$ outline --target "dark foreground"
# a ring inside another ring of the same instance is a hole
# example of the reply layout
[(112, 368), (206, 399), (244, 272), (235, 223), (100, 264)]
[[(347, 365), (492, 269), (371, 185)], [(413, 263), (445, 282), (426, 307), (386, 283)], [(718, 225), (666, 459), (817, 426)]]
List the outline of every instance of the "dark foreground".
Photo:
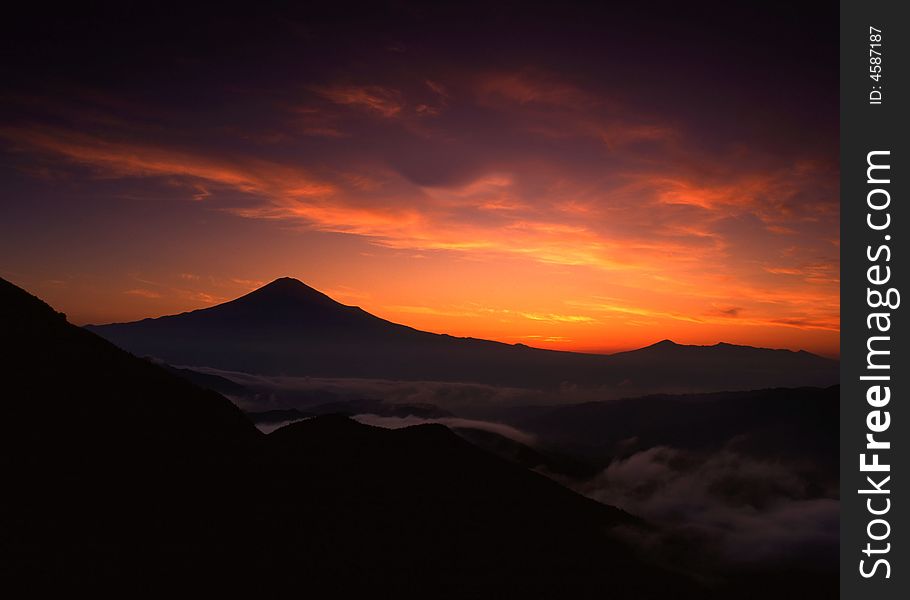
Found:
[[(428, 425), (393, 431), (368, 427), (339, 416), (325, 416), (297, 423), (265, 436), (225, 398), (125, 352), (89, 332), (68, 324), (63, 315), (7, 282), (0, 280), (0, 327), (5, 403), (0, 440), (4, 490), (0, 508), (0, 573), (5, 587), (24, 583), (36, 593), (45, 588), (115, 590), (124, 595), (159, 589), (178, 594), (250, 591), (260, 596), (284, 592), (322, 597), (427, 598), (701, 598), (758, 591), (751, 583), (700, 582), (652, 563), (625, 540), (652, 527), (623, 511), (586, 499), (545, 478), (477, 448), (440, 425)], [(780, 572), (776, 597), (829, 596), (827, 591)]]

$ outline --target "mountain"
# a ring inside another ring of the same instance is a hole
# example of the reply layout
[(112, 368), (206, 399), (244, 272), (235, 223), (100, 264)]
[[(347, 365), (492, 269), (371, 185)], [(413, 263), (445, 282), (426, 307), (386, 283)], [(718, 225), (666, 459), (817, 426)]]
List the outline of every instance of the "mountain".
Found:
[(4, 493), (0, 499), (0, 578), (9, 589), (26, 583), (36, 595), (49, 588), (115, 590), (120, 594), (153, 591), (274, 595), (300, 592), (318, 597), (433, 598), (602, 598), (706, 597), (704, 588), (651, 564), (613, 532), (646, 535), (651, 526), (624, 512), (579, 496), (556, 483), (477, 448), (439, 424), (394, 430), (375, 429), (336, 415), (309, 418), (263, 436), (229, 401), (67, 322), (64, 316), (10, 283), (0, 280), (0, 324), (4, 417), (0, 434), (0, 465), (4, 474)]
[(545, 350), (471, 338), (461, 338), (425, 332), (378, 318), (357, 307), (346, 306), (294, 279), (282, 278), (238, 299), (211, 308), (129, 323), (87, 326), (91, 330), (133, 353), (156, 357), (173, 364), (259, 374), (425, 381), (467, 382), (550, 389), (566, 385), (597, 386), (607, 395), (756, 389), (769, 387), (824, 386), (838, 383), (838, 362), (807, 353), (719, 344), (712, 346), (685, 346), (666, 341), (639, 350), (611, 355), (599, 355)]
[(252, 391), (240, 384), (224, 377), (209, 373), (205, 373), (184, 368), (177, 368), (160, 361), (157, 363), (164, 369), (203, 388), (215, 391), (226, 396), (242, 397), (250, 395)]
[(468, 427), (454, 427), (453, 431), (473, 444), (507, 460), (521, 465), (527, 468), (581, 480), (588, 479), (597, 475), (600, 469), (568, 455), (563, 454), (539, 447), (532, 447), (492, 431)]
[(498, 419), (537, 437), (547, 445), (568, 449), (602, 466), (617, 458), (623, 458), (646, 449), (662, 446), (707, 453), (730, 449), (771, 462), (798, 461), (811, 465), (825, 481), (837, 481), (839, 456), (839, 385), (826, 388), (794, 388), (679, 395), (658, 395), (549, 407), (508, 407), (499, 412)]
[(110, 451), (98, 439), (132, 452), (148, 454), (143, 459), (160, 460), (160, 455), (203, 457), (216, 461), (244, 454), (260, 435), (239, 409), (215, 392), (204, 390), (146, 360), (138, 359), (86, 330), (70, 325), (63, 314), (0, 278), (0, 364), (3, 370), (4, 416), (0, 444), (4, 444), (3, 456), (14, 466), (33, 459), (45, 458), (41, 453), (48, 449), (54, 455), (60, 447), (74, 449), (60, 458), (76, 461), (78, 452), (94, 452), (77, 460), (97, 459)]

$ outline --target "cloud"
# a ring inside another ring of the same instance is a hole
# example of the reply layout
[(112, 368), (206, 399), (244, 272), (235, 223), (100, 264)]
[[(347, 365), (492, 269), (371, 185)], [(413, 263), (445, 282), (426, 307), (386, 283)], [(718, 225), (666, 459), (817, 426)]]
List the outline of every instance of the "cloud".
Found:
[[(90, 127), (66, 127), (65, 119), (1, 129), (0, 134), (16, 150), (68, 166), (79, 165), (97, 179), (153, 178), (181, 189), (204, 208), (295, 229), (345, 235), (384, 249), (486, 262), (497, 267), (516, 260), (554, 269), (601, 272), (598, 288), (571, 298), (591, 311), (523, 310), (528, 319), (606, 325), (604, 314), (634, 326), (658, 323), (799, 329), (836, 333), (839, 327), (838, 189), (836, 164), (809, 153), (792, 159), (740, 143), (717, 148), (701, 142), (684, 122), (658, 117), (601, 88), (542, 70), (444, 71), (408, 81), (378, 78), (372, 83), (325, 83), (296, 90), (299, 98), (283, 99), (265, 127), (237, 125), (243, 144), (230, 139), (197, 143), (125, 120), (89, 120)], [(736, 305), (736, 314), (717, 309)]]
[(489, 73), (476, 77), (475, 92), (482, 103), (506, 102), (521, 105), (537, 105), (570, 109), (574, 111), (583, 111), (604, 103), (604, 99), (589, 93), (579, 87), (548, 74), (526, 70), (521, 71)]
[(374, 113), (386, 118), (397, 117), (404, 109), (404, 104), (401, 93), (397, 90), (386, 87), (374, 85), (370, 86), (356, 86), (352, 85), (346, 86), (338, 85), (334, 86), (316, 87), (314, 91), (335, 104), (352, 107)]
[(276, 163), (249, 158), (233, 161), (226, 158), (138, 142), (106, 139), (102, 137), (73, 131), (40, 127), (36, 128), (9, 128), (0, 130), (0, 135), (28, 148), (60, 155), (76, 163), (88, 166), (109, 177), (182, 177), (197, 182), (201, 180), (224, 186), (239, 191), (268, 198), (279, 197), (294, 199), (322, 197), (330, 195), (336, 190), (331, 184), (306, 176), (302, 169), (283, 166)]
[(239, 293), (245, 293), (264, 285), (265, 281), (239, 278), (223, 278), (183, 272), (177, 274), (167, 280), (146, 277), (135, 273), (130, 275), (130, 280), (145, 286), (124, 290), (123, 294), (139, 298), (150, 300), (168, 299), (177, 298), (195, 305), (210, 305), (224, 302), (230, 299), (232, 294)]
[(307, 419), (307, 417), (298, 419), (286, 420), (276, 422), (256, 423), (255, 425), (262, 433), (269, 434), (287, 425)]
[[(818, 297), (811, 295), (802, 295), (783, 293), (769, 293), (761, 289), (754, 289), (750, 296), (748, 291), (738, 300), (751, 299), (759, 303), (768, 303), (778, 305), (787, 305), (788, 314), (801, 314), (800, 318), (781, 319), (766, 311), (754, 311), (758, 314), (746, 317), (743, 313), (748, 309), (741, 307), (711, 308), (702, 312), (669, 311), (651, 308), (637, 304), (629, 304), (620, 299), (614, 298), (594, 297), (588, 301), (567, 301), (568, 305), (595, 313), (618, 314), (656, 319), (680, 321), (686, 323), (724, 325), (733, 324), (758, 327), (774, 325), (825, 331), (839, 331), (839, 314), (836, 307), (829, 304), (818, 305)], [(717, 302), (723, 302), (728, 296), (713, 293), (704, 289), (698, 296), (707, 300), (713, 305)]]
[(536, 437), (505, 424), (487, 421), (454, 417), (425, 418), (413, 416), (399, 417), (378, 416), (371, 414), (361, 414), (351, 417), (356, 421), (365, 424), (388, 429), (396, 429), (418, 425), (432, 423), (442, 424), (450, 428), (457, 428), (476, 429), (497, 434), (528, 446), (534, 446), (537, 442)]
[[(839, 503), (834, 488), (820, 495), (816, 490), (818, 483), (801, 474), (797, 466), (778, 462), (768, 462), (744, 456), (728, 450), (706, 455), (661, 446), (648, 449), (623, 459), (616, 459), (596, 477), (584, 482), (566, 482), (580, 492), (599, 501), (622, 508), (660, 525), (661, 529), (657, 535), (637, 538), (653, 552), (672, 562), (693, 568), (701, 568), (708, 564), (737, 565), (779, 562), (793, 565), (819, 562), (830, 566), (836, 559), (839, 536)], [(675, 553), (679, 547), (687, 549), (682, 554)]]
[(193, 370), (225, 377), (247, 388), (251, 392), (248, 396), (231, 398), (242, 409), (257, 411), (294, 408), (304, 411), (312, 407), (334, 402), (377, 400), (388, 406), (432, 406), (455, 414), (460, 417), (488, 420), (500, 411), (509, 407), (556, 405), (593, 401), (616, 396), (616, 390), (610, 388), (566, 386), (558, 390), (546, 392), (536, 390), (479, 384), (425, 381), (405, 381), (374, 379), (267, 376), (195, 366)]
[(161, 298), (162, 297), (160, 293), (150, 290), (139, 288), (124, 291), (123, 293), (128, 295), (139, 296), (144, 298), (153, 299)]

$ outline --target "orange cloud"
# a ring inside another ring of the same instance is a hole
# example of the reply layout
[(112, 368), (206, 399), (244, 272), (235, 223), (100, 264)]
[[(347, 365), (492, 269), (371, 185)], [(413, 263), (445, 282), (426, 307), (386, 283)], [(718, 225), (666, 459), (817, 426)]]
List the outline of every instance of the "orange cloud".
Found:
[(279, 166), (274, 163), (248, 158), (238, 162), (213, 158), (172, 148), (165, 148), (131, 142), (110, 141), (94, 136), (64, 130), (7, 128), (0, 131), (0, 135), (18, 144), (32, 149), (59, 154), (74, 162), (94, 168), (108, 176), (127, 177), (183, 177), (193, 180), (202, 180), (226, 186), (247, 193), (271, 197), (308, 198), (327, 196), (336, 190), (331, 184), (306, 176), (302, 170)]
[(380, 86), (343, 86), (339, 85), (314, 88), (314, 91), (323, 97), (336, 104), (365, 110), (389, 118), (397, 116), (404, 110), (404, 103), (400, 91)]
[(603, 99), (588, 93), (578, 87), (543, 74), (524, 71), (486, 74), (477, 78), (475, 92), (481, 101), (486, 103), (506, 101), (523, 105), (533, 104), (554, 106), (576, 110), (588, 109), (603, 103)]
[(150, 290), (138, 288), (124, 291), (123, 293), (128, 295), (139, 296), (144, 298), (153, 299), (161, 298), (162, 296), (160, 293)]
[[(498, 116), (508, 134), (514, 130), (541, 143), (551, 154), (537, 156), (522, 143), (488, 150), (481, 144), (467, 144), (478, 152), (477, 164), (440, 184), (417, 184), (385, 161), (354, 152), (344, 155), (227, 150), (210, 144), (204, 151), (178, 143), (150, 143), (141, 134), (93, 134), (52, 127), (5, 128), (0, 133), (18, 150), (62, 158), (108, 178), (155, 178), (191, 189), (190, 195), (207, 207), (243, 217), (361, 238), (384, 251), (407, 251), (409, 257), (445, 254), (508, 269), (518, 261), (552, 272), (588, 273), (586, 291), (577, 291), (569, 303), (551, 299), (512, 308), (505, 302), (489, 308), (373, 301), (387, 311), (425, 318), (440, 330), (462, 318), (495, 323), (501, 339), (527, 339), (527, 326), (543, 341), (586, 340), (597, 336), (581, 332), (620, 327), (782, 328), (835, 333), (839, 324), (836, 173), (817, 161), (803, 160), (785, 166), (714, 156), (688, 146), (679, 128), (632, 113), (624, 118), (619, 104), (552, 77), (524, 72), (481, 76), (469, 82), (476, 101)], [(383, 130), (399, 128), (411, 136), (401, 146), (420, 155), (413, 136), (437, 150), (462, 134), (457, 128), (445, 128), (444, 118), (427, 120), (439, 129), (416, 129), (417, 114), (441, 115), (435, 108), (456, 106), (460, 88), (428, 80), (420, 84), (426, 102), (407, 102), (404, 92), (384, 86), (327, 86), (313, 89), (323, 102), (319, 108), (292, 108), (291, 121), (310, 143), (334, 144), (344, 135), (350, 148), (357, 148), (349, 108), (379, 117)], [(172, 288), (165, 294), (207, 305), (231, 295), (187, 276), (197, 289)], [(557, 150), (579, 140), (583, 148), (597, 147), (589, 165), (562, 160)], [(136, 288), (123, 293), (152, 300), (159, 292)], [(464, 146), (456, 144), (438, 160), (459, 159)], [(634, 142), (650, 142), (646, 151), (628, 147)], [(391, 141), (383, 146), (391, 155), (399, 148)], [(557, 326), (569, 332), (545, 330)]]
[[(249, 205), (226, 209), (242, 217), (277, 220), (296, 220), (315, 229), (365, 236), (391, 248), (496, 252), (512, 254), (547, 263), (639, 272), (643, 277), (664, 270), (666, 264), (698, 265), (721, 248), (718, 234), (695, 223), (685, 224), (674, 218), (664, 225), (652, 221), (662, 205), (687, 205), (724, 214), (728, 207), (757, 207), (758, 216), (767, 217), (760, 199), (777, 191), (768, 183), (769, 177), (748, 176), (712, 187), (680, 178), (634, 176), (630, 185), (611, 191), (585, 191), (583, 205), (576, 189), (562, 189), (559, 195), (569, 199), (564, 203), (556, 196), (542, 206), (524, 200), (512, 174), (490, 174), (456, 188), (412, 188), (405, 192), (413, 198), (409, 206), (390, 196), (383, 183), (350, 175), (333, 182), (306, 173), (301, 169), (257, 159), (232, 161), (151, 146), (111, 142), (88, 136), (42, 130), (4, 130), (4, 135), (34, 148), (59, 154), (111, 176), (143, 176), (182, 177), (243, 192), (259, 199)], [(592, 227), (592, 220), (609, 207), (619, 206), (624, 227), (641, 219), (649, 223), (638, 233), (602, 232)], [(460, 217), (455, 213), (465, 209), (489, 211), (500, 218), (478, 222), (473, 213)], [(365, 203), (358, 198), (369, 192), (373, 197)], [(637, 197), (634, 205), (624, 199), (631, 194)], [(782, 273), (772, 265), (766, 272)], [(652, 196), (657, 204), (646, 201)]]
[[(588, 265), (617, 269), (629, 269), (643, 266), (632, 256), (648, 248), (666, 250), (666, 245), (640, 243), (632, 246), (603, 239), (583, 224), (570, 224), (536, 216), (532, 221), (519, 214), (507, 222), (478, 225), (470, 218), (464, 221), (450, 220), (448, 209), (465, 206), (497, 211), (521, 209), (524, 205), (513, 189), (513, 180), (508, 176), (485, 177), (461, 188), (448, 190), (413, 189), (410, 193), (418, 198), (410, 208), (383, 201), (383, 195), (369, 204), (360, 204), (338, 184), (307, 175), (300, 169), (256, 159), (231, 161), (139, 144), (110, 142), (81, 134), (42, 130), (5, 130), (4, 135), (39, 150), (59, 154), (75, 162), (89, 166), (108, 176), (157, 176), (200, 180), (256, 196), (260, 201), (248, 206), (232, 207), (227, 210), (242, 217), (279, 220), (295, 219), (317, 229), (376, 238), (377, 243), (391, 247), (427, 250), (478, 250), (512, 253), (546, 262), (571, 265)], [(496, 234), (504, 228), (509, 231), (508, 237)]]

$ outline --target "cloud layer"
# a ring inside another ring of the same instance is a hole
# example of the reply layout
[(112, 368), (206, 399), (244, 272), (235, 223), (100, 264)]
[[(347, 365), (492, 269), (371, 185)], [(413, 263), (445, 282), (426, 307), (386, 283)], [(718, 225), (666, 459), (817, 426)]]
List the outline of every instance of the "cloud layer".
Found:
[(638, 541), (675, 564), (696, 566), (708, 564), (730, 566), (777, 562), (792, 565), (835, 565), (839, 540), (840, 507), (835, 489), (821, 495), (814, 489), (819, 482), (807, 479), (792, 465), (756, 459), (726, 450), (708, 456), (663, 446), (652, 448), (613, 462), (598, 476), (588, 481), (569, 483), (579, 491), (602, 502), (620, 507), (661, 525), (661, 531), (654, 536), (636, 537)]

